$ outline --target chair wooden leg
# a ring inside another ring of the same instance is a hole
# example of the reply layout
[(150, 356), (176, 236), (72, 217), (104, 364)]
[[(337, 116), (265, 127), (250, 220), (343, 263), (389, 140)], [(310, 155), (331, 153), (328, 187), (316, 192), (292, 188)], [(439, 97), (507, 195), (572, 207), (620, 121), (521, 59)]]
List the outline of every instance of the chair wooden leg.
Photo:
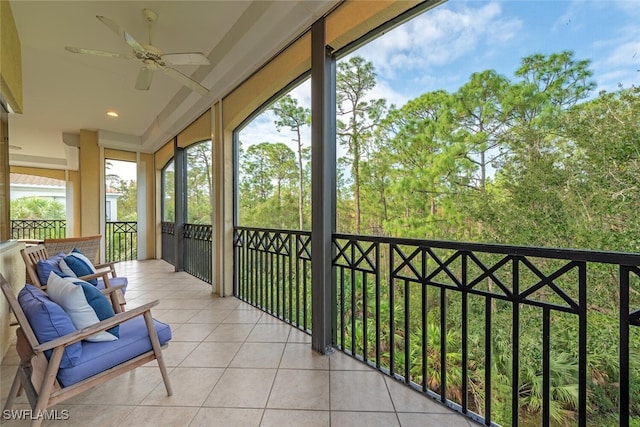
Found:
[(145, 312), (144, 317), (147, 328), (152, 346), (154, 352), (157, 360), (158, 364), (168, 396), (172, 396), (172, 389), (169, 378), (167, 370), (165, 365), (161, 347), (158, 338), (152, 318), (150, 312)]
[(6, 401), (3, 410), (10, 410), (16, 397), (17, 397), (22, 387), (21, 388), (20, 368), (18, 368), (13, 381)]

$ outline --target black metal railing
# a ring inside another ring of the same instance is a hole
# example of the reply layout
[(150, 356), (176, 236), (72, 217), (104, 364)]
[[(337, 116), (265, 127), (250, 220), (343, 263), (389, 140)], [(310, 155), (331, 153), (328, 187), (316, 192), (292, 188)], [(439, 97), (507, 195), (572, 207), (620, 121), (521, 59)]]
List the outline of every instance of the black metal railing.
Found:
[(66, 220), (11, 220), (11, 239), (32, 240), (43, 240), (46, 238), (62, 238), (66, 237)]
[[(335, 281), (334, 286), (334, 347), (485, 425), (587, 425), (587, 419), (607, 420), (628, 427), (630, 416), (638, 417), (640, 406), (635, 396), (640, 388), (640, 364), (636, 356), (640, 351), (640, 327), (640, 295), (640, 254), (554, 249), (334, 234), (333, 240)], [(311, 293), (310, 232), (238, 227), (234, 231), (234, 294), (241, 299), (309, 333), (311, 320)]]
[(174, 243), (175, 235), (175, 223), (163, 221), (161, 224), (161, 235), (162, 255), (162, 259), (170, 264), (175, 265)]
[(113, 262), (133, 260), (137, 260), (137, 222), (133, 221), (123, 221), (119, 222), (106, 222), (105, 231), (105, 258), (107, 262)]
[(184, 250), (183, 265), (186, 272), (210, 284), (212, 283), (212, 226), (209, 224), (184, 224), (183, 235)]
[[(585, 427), (588, 412), (598, 408), (597, 397), (618, 392), (619, 414), (611, 414), (624, 426), (629, 425), (630, 387), (637, 389), (639, 380), (638, 363), (630, 370), (630, 357), (640, 350), (638, 339), (630, 340), (630, 325), (640, 326), (640, 301), (630, 302), (630, 295), (638, 296), (640, 254), (582, 251), (370, 237), (336, 234), (334, 238), (336, 285), (336, 347), (362, 361), (486, 425), (542, 425), (575, 423)], [(592, 355), (594, 349), (602, 347), (614, 361), (620, 357), (618, 378), (602, 379), (596, 358), (605, 358), (605, 354)], [(611, 293), (611, 307), (595, 307), (598, 297), (601, 305), (606, 298), (602, 293)], [(592, 352), (588, 361), (588, 341)], [(619, 329), (619, 347), (615, 336)]]
[(306, 332), (311, 330), (311, 232), (240, 227), (234, 227), (234, 254), (235, 260), (234, 294), (244, 301)]

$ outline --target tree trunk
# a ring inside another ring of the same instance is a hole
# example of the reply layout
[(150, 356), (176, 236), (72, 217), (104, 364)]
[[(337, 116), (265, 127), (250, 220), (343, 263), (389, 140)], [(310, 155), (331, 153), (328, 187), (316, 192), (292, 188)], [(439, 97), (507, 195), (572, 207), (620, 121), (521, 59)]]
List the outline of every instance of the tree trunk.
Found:
[(301, 129), (297, 128), (298, 157), (298, 191), (299, 213), (299, 229), (302, 230), (304, 229), (304, 196), (303, 189), (304, 185), (303, 180), (303, 170), (302, 147), (300, 132)]

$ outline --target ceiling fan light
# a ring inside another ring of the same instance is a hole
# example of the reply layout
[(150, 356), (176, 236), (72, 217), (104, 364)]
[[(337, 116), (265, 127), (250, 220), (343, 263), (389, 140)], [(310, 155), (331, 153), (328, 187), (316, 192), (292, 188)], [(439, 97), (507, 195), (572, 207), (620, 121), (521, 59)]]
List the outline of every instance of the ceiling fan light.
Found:
[(106, 112), (106, 114), (107, 116), (116, 118), (119, 117), (119, 113), (113, 110), (110, 110)]

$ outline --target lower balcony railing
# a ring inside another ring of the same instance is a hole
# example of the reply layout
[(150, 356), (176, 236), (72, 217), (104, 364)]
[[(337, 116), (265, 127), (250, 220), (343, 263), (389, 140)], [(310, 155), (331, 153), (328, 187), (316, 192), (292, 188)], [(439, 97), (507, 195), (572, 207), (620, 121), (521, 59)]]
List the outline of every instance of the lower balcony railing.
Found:
[(105, 227), (105, 257), (107, 262), (113, 262), (133, 260), (137, 260), (137, 222), (133, 221), (121, 221), (117, 222), (106, 222)]
[(14, 239), (39, 241), (48, 238), (62, 238), (66, 237), (66, 220), (11, 220), (11, 238)]
[[(640, 350), (640, 299), (640, 254), (602, 252), (358, 236), (334, 234), (334, 347), (485, 425), (588, 425), (626, 425), (640, 418), (640, 361), (636, 356)], [(234, 236), (235, 256), (235, 294), (241, 299), (305, 330), (310, 330), (311, 301), (310, 232), (236, 227)]]
[(212, 283), (212, 226), (209, 224), (185, 224), (182, 228), (182, 237), (181, 248), (179, 254), (175, 254), (176, 223), (163, 221), (161, 230), (162, 248), (162, 259), (175, 266), (176, 264), (176, 257), (180, 257), (180, 264), (182, 269), (186, 272), (210, 284)]
[(174, 245), (175, 233), (175, 223), (171, 222), (163, 221), (161, 225), (161, 235), (162, 259), (170, 264), (175, 265)]
[(311, 271), (310, 232), (283, 230), (269, 230), (245, 227), (236, 227), (234, 236), (235, 260), (234, 294), (241, 299), (304, 331), (309, 331), (311, 327)]
[(212, 226), (209, 224), (184, 224), (183, 235), (184, 253), (183, 262), (184, 270), (188, 273), (210, 284), (212, 283)]

